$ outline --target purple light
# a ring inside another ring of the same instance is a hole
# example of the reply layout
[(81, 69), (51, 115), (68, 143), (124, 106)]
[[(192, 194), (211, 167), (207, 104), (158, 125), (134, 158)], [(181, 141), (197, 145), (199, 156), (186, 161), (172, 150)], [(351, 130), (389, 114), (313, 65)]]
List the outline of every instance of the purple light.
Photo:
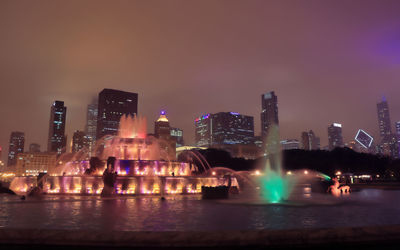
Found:
[(160, 113), (161, 115), (165, 115), (166, 113), (166, 111), (165, 110), (161, 110)]
[(240, 115), (240, 113), (234, 112), (230, 112), (230, 114), (235, 115)]

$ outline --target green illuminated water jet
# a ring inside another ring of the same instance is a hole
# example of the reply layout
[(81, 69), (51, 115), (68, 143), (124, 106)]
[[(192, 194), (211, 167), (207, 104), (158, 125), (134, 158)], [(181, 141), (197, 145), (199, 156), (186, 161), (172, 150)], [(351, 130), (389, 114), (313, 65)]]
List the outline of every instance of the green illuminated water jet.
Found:
[(266, 148), (268, 155), (268, 157), (266, 161), (264, 175), (261, 177), (260, 182), (261, 195), (263, 199), (271, 203), (278, 203), (284, 201), (288, 199), (293, 187), (295, 184), (295, 179), (282, 173), (282, 165), (281, 167), (282, 160), (279, 139), (279, 132), (277, 126), (270, 126), (269, 132), (266, 143)]
[(270, 161), (268, 159), (267, 162), (265, 171), (265, 175), (261, 179), (261, 194), (264, 199), (271, 203), (278, 203), (288, 199), (292, 186), (288, 178), (282, 175), (281, 171), (277, 170), (272, 170), (270, 165)]

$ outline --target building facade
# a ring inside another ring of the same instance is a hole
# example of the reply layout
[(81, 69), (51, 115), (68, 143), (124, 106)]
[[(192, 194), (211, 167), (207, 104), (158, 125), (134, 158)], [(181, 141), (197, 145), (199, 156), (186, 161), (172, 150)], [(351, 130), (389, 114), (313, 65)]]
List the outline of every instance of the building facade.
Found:
[(296, 139), (288, 139), (280, 141), (281, 146), (282, 150), (289, 150), (300, 149), (300, 142)]
[(392, 133), (391, 126), (391, 122), (389, 113), (389, 109), (387, 100), (384, 97), (381, 102), (377, 103), (377, 111), (379, 128), (380, 136), (382, 140), (386, 139), (386, 137), (389, 137)]
[(155, 122), (154, 126), (154, 134), (156, 138), (158, 138), (159, 147), (168, 153), (170, 159), (175, 159), (176, 153), (176, 142), (175, 138), (171, 136), (171, 128), (168, 120), (166, 116), (166, 111), (162, 110), (159, 117)]
[(332, 123), (328, 128), (328, 141), (329, 145), (328, 146), (329, 150), (332, 150), (337, 147), (342, 147), (344, 146), (342, 134), (342, 125), (338, 123)]
[(67, 107), (65, 107), (63, 101), (55, 101), (51, 107), (50, 116), (49, 128), (48, 145), (48, 152), (55, 152), (59, 154), (66, 152), (66, 140), (65, 131), (66, 117)]
[(86, 135), (92, 140), (90, 141), (95, 141), (96, 139), (97, 124), (98, 110), (98, 104), (96, 103), (94, 104), (89, 104), (87, 107), (86, 127), (85, 129)]
[(17, 131), (11, 133), (10, 138), (9, 145), (8, 162), (7, 166), (15, 166), (17, 162), (17, 155), (24, 152), (24, 150), (25, 136), (23, 132), (17, 132)]
[(170, 133), (171, 137), (175, 139), (176, 143), (176, 147), (180, 147), (184, 146), (183, 131), (182, 129), (176, 128), (172, 128), (171, 126)]
[(202, 116), (195, 119), (195, 142), (196, 146), (201, 147), (209, 147), (212, 143), (212, 119), (211, 114), (207, 114)]
[(171, 128), (168, 120), (166, 116), (166, 112), (163, 110), (161, 110), (159, 118), (155, 121), (154, 128), (154, 132), (156, 137), (158, 138), (167, 139), (169, 140), (171, 137), (170, 130)]
[(397, 146), (398, 149), (397, 154), (399, 159), (400, 157), (400, 121), (399, 121), (395, 123), (396, 130)]
[(392, 133), (390, 115), (388, 103), (385, 97), (383, 97), (381, 102), (377, 102), (377, 111), (379, 131), (381, 140), (379, 146), (379, 153), (396, 158), (398, 158), (399, 154), (399, 150), (397, 136)]
[(262, 108), (261, 115), (261, 129), (262, 137), (265, 138), (269, 135), (269, 130), (273, 124), (279, 126), (278, 109), (278, 102), (277, 97), (274, 92), (274, 91), (263, 94), (261, 97)]
[(307, 132), (302, 132), (301, 137), (301, 148), (305, 150), (319, 150), (320, 148), (320, 138), (316, 136), (314, 132), (311, 130)]
[(99, 93), (98, 102), (97, 129), (96, 136), (97, 141), (107, 135), (117, 135), (118, 131), (119, 125), (120, 120), (123, 115), (128, 115), (133, 116), (137, 115), (138, 105), (138, 94), (136, 93), (126, 92), (118, 90), (108, 89), (104, 89)]
[(72, 147), (71, 151), (74, 152), (78, 152), (84, 148), (86, 147), (89, 151), (90, 149), (90, 140), (89, 138), (84, 131), (80, 131), (78, 130), (74, 132), (72, 142)]
[(261, 104), (262, 109), (261, 114), (261, 134), (264, 144), (265, 149), (264, 149), (267, 154), (274, 153), (278, 152), (280, 140), (279, 139), (279, 129), (278, 106), (278, 101), (277, 97), (273, 91), (261, 95)]
[(196, 145), (209, 147), (215, 145), (244, 144), (242, 145), (254, 144), (254, 117), (243, 115), (233, 112), (220, 112), (215, 114), (210, 114), (200, 117), (195, 120), (195, 133)]
[(16, 168), (16, 175), (32, 176), (36, 176), (40, 173), (46, 173), (56, 166), (57, 154), (56, 152), (52, 153), (46, 152), (38, 152), (34, 153), (24, 153), (18, 154)]

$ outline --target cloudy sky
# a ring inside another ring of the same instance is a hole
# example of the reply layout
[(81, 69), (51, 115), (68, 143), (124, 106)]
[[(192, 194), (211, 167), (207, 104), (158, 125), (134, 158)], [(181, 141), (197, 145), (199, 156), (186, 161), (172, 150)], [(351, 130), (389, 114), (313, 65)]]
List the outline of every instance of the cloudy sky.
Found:
[[(139, 113), (147, 117), (150, 132), (160, 109), (166, 109), (171, 125), (183, 129), (185, 139), (189, 144), (194, 142), (194, 118), (208, 112), (234, 111), (255, 117), (256, 134), (260, 134), (261, 93), (275, 91), (279, 101), (279, 115), (282, 138), (299, 138), (302, 131), (313, 129), (320, 138), (322, 146), (327, 145), (327, 125), (333, 122), (342, 122), (345, 142), (351, 140), (360, 127), (378, 137), (376, 103), (385, 95), (389, 102), (392, 123), (400, 119), (400, 1), (375, 0), (331, 1), (326, 0), (260, 1), (249, 0), (237, 1), (176, 1), (172, 0), (148, 1), (53, 1), (26, 1), (0, 0), (0, 144), (6, 152), (11, 131), (24, 131), (26, 136), (26, 150), (31, 142), (37, 142), (46, 150), (48, 133), (50, 106), (54, 100), (63, 100), (67, 107), (67, 135), (70, 140), (74, 130), (84, 129), (87, 106), (104, 87), (139, 93)], [(3, 151), (3, 161), (7, 157)]]

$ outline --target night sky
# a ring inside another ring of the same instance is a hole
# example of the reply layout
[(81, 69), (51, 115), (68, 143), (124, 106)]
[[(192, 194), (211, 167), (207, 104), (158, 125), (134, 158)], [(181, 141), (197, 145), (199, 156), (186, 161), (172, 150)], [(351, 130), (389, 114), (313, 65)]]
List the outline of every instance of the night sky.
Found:
[(63, 100), (67, 108), (67, 134), (70, 141), (74, 130), (83, 130), (86, 120), (86, 107), (104, 87), (139, 93), (139, 114), (147, 116), (149, 132), (153, 132), (153, 123), (161, 109), (166, 109), (171, 125), (183, 129), (186, 143), (194, 143), (194, 120), (198, 115), (223, 111), (234, 111), (255, 117), (256, 134), (260, 134), (261, 94), (273, 90), (278, 95), (281, 138), (299, 138), (302, 131), (312, 129), (321, 139), (321, 146), (327, 145), (327, 126), (333, 122), (342, 123), (345, 143), (352, 139), (360, 127), (378, 137), (376, 103), (385, 95), (389, 103), (392, 124), (400, 118), (400, 1), (337, 1), (247, 1), (171, 1), (12, 1), (0, 0), (0, 144), (3, 148), (3, 160), (5, 160), (11, 131), (23, 131), (26, 137), (25, 150), (33, 142), (39, 143), (44, 151), (47, 147), (50, 107), (54, 100)]

